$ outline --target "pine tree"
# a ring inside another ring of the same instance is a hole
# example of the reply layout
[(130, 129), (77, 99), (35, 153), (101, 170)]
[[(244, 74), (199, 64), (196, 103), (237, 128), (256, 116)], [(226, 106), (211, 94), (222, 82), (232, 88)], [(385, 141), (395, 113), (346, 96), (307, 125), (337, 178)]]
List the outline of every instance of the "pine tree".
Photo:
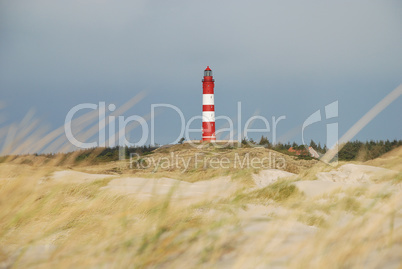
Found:
[(259, 144), (260, 145), (267, 146), (265, 147), (270, 147), (271, 145), (267, 137), (261, 136), (261, 138)]
[(312, 149), (317, 149), (317, 145), (312, 139), (310, 142), (310, 147), (314, 148)]

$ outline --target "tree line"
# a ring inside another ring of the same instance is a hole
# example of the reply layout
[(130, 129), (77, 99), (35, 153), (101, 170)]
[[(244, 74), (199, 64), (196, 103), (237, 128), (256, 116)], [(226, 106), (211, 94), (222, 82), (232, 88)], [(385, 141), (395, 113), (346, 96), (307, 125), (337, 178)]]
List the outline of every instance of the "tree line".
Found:
[[(341, 149), (338, 153), (338, 159), (346, 161), (356, 160), (363, 161), (374, 159), (402, 145), (402, 140), (395, 140), (389, 141), (391, 140), (373, 140), (362, 142), (357, 140), (348, 142), (342, 145), (341, 144)], [(328, 149), (326, 145), (322, 146), (319, 142), (318, 144), (311, 140), (309, 145), (304, 145), (300, 145), (295, 142), (291, 144), (289, 142), (285, 144), (281, 143), (271, 144), (267, 137), (262, 136), (258, 144), (271, 149), (282, 152), (287, 151), (292, 147), (293, 149), (302, 151), (306, 149), (306, 146), (310, 146), (311, 147), (320, 154), (325, 154)], [(244, 140), (257, 144), (251, 139), (252, 140)]]
[[(159, 145), (149, 146), (131, 147), (125, 147), (123, 151), (119, 147), (105, 148), (97, 148), (85, 149), (67, 153), (33, 154), (37, 156), (43, 156), (48, 158), (61, 157), (61, 164), (65, 160), (71, 160), (71, 156), (75, 162), (89, 161), (93, 163), (99, 163), (112, 161), (116, 161), (122, 158), (129, 159), (132, 154), (144, 155), (151, 154), (155, 149), (159, 148)], [(402, 140), (372, 140), (365, 142), (354, 140), (341, 145), (341, 149), (338, 153), (338, 159), (345, 161), (353, 161), (351, 160), (364, 161), (374, 159), (402, 145)], [(249, 147), (252, 145), (258, 145), (280, 152), (291, 155), (295, 154), (288, 151), (291, 147), (295, 150), (301, 152), (301, 158), (311, 158), (308, 153), (307, 146), (312, 147), (315, 151), (321, 155), (325, 154), (328, 149), (326, 145), (317, 144), (312, 139), (308, 145), (298, 144), (295, 142), (279, 143), (273, 144), (263, 135), (258, 143), (251, 138), (250, 139), (244, 138), (242, 141), (242, 147)], [(0, 162), (2, 162), (13, 156), (4, 156), (0, 158)], [(124, 154), (124, 156), (120, 156), (120, 154)]]

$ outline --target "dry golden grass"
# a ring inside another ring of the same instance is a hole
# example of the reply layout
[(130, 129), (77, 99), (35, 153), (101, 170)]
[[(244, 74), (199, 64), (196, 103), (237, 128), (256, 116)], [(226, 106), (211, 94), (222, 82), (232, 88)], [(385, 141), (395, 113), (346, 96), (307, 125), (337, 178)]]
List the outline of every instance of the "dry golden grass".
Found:
[(386, 153), (380, 157), (373, 160), (368, 160), (370, 161), (365, 162), (365, 164), (370, 165), (386, 168), (387, 168), (402, 172), (402, 147), (398, 147), (398, 148)]
[[(304, 160), (272, 150), (264, 148), (217, 148), (208, 144), (201, 148), (195, 148), (188, 144), (183, 144), (170, 147), (157, 149), (154, 153), (141, 157), (140, 162), (145, 162), (144, 167), (135, 167), (137, 159), (132, 160), (132, 167), (130, 167), (130, 160), (120, 161), (97, 165), (91, 165), (90, 162), (75, 168), (80, 171), (92, 173), (110, 174), (114, 174), (130, 176), (149, 177), (157, 178), (166, 177), (178, 179), (188, 182), (195, 182), (203, 180), (208, 180), (224, 176), (230, 176), (235, 180), (239, 180), (246, 185), (250, 186), (253, 184), (252, 175), (264, 169), (271, 168), (279, 168), (285, 171), (297, 174), (307, 170), (320, 163), (316, 160)], [(156, 161), (161, 160), (175, 160), (176, 156), (179, 158), (178, 164), (174, 161), (170, 161), (170, 166), (166, 167), (162, 165), (157, 166), (152, 163), (147, 169), (146, 166), (150, 163), (149, 158)], [(210, 160), (215, 160), (219, 162), (224, 160), (230, 163), (229, 168), (219, 167), (211, 167)], [(263, 161), (253, 167), (250, 162), (254, 158)], [(188, 162), (188, 168), (181, 162), (181, 158)]]
[[(66, 168), (43, 163), (41, 159), (33, 159), (31, 164), (19, 164), (15, 161), (0, 164), (0, 268), (69, 268), (74, 267), (133, 268), (241, 268), (272, 267), (312, 268), (397, 268), (402, 261), (402, 193), (399, 175), (394, 179), (386, 179), (379, 184), (349, 188), (314, 197), (308, 197), (298, 190), (291, 180), (282, 180), (258, 190), (250, 184), (250, 175), (257, 171), (240, 169), (233, 171), (206, 169), (190, 171), (185, 173), (178, 171), (136, 171), (135, 175), (154, 177), (168, 176), (192, 182), (230, 174), (234, 180), (243, 182), (235, 193), (227, 197), (199, 200), (195, 202), (172, 199), (174, 188), (167, 194), (153, 199), (139, 199), (134, 195), (117, 195), (103, 188), (112, 179), (101, 179), (90, 182), (74, 183), (56, 181), (51, 179), (52, 172)], [(310, 179), (318, 171), (330, 169), (321, 163), (306, 171), (308, 165), (301, 162), (301, 178)], [(79, 167), (80, 171), (103, 173), (113, 167), (127, 165), (120, 163)], [(249, 149), (221, 150), (209, 149), (210, 153), (230, 157), (236, 150), (240, 154)], [(254, 155), (266, 154), (266, 149), (255, 149)], [(122, 167), (122, 176), (133, 174), (127, 168)], [(169, 153), (171, 149), (166, 152), (156, 152), (155, 156)], [(190, 155), (194, 149), (182, 149)], [(400, 167), (396, 163), (387, 168)]]

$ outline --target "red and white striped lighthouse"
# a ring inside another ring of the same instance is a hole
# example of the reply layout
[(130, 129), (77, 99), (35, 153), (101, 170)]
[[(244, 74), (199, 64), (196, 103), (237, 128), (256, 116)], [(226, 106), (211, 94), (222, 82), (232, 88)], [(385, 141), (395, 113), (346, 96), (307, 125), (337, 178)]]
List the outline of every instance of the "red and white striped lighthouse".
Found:
[(215, 133), (215, 121), (214, 98), (214, 81), (211, 68), (210, 70), (208, 65), (204, 72), (204, 77), (202, 81), (203, 83), (203, 101), (202, 124), (202, 141), (212, 141), (216, 140)]

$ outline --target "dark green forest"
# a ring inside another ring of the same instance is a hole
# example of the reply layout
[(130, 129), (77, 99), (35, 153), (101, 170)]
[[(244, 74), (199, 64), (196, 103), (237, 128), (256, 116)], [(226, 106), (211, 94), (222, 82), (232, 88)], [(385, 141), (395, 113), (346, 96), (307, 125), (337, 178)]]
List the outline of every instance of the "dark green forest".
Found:
[[(137, 155), (141, 156), (145, 155), (152, 154), (154, 150), (159, 148), (159, 146), (147, 146), (118, 148), (120, 147), (104, 148), (97, 148), (85, 149), (67, 153), (32, 154), (45, 157), (49, 159), (60, 158), (60, 164), (72, 162), (78, 164), (82, 162), (99, 163), (114, 161), (121, 159), (129, 159), (130, 156)], [(338, 159), (342, 161), (365, 161), (374, 159), (402, 145), (402, 140), (385, 140), (361, 142), (356, 140), (343, 144), (338, 154)], [(246, 138), (242, 140), (241, 147), (250, 148), (254, 146), (264, 147), (270, 149), (286, 154), (296, 156), (302, 159), (313, 159), (307, 150), (310, 145), (318, 154), (322, 155), (326, 153), (327, 149), (326, 145), (317, 144), (312, 139), (309, 145), (300, 145), (295, 142), (291, 143), (277, 143), (273, 145), (266, 137), (262, 136), (258, 143), (251, 139)], [(0, 158), (0, 162), (12, 159), (19, 156), (4, 156)], [(301, 154), (297, 154), (288, 151), (291, 147)]]
[[(350, 161), (354, 160), (363, 161), (374, 159), (402, 145), (402, 140), (385, 140), (378, 140), (376, 141), (372, 140), (363, 142), (356, 140), (355, 141), (351, 141), (341, 145), (341, 149), (338, 154), (338, 159), (345, 161)], [(308, 155), (307, 146), (309, 146), (316, 150), (320, 154), (325, 154), (328, 149), (327, 149), (326, 145), (322, 146), (319, 142), (318, 144), (311, 140), (309, 145), (299, 145), (294, 142), (291, 144), (289, 143), (285, 144), (279, 143), (272, 145), (266, 137), (262, 136), (258, 144), (269, 148), (277, 151), (284, 152), (288, 151), (291, 146), (293, 149), (302, 151), (304, 153), (301, 155)]]

